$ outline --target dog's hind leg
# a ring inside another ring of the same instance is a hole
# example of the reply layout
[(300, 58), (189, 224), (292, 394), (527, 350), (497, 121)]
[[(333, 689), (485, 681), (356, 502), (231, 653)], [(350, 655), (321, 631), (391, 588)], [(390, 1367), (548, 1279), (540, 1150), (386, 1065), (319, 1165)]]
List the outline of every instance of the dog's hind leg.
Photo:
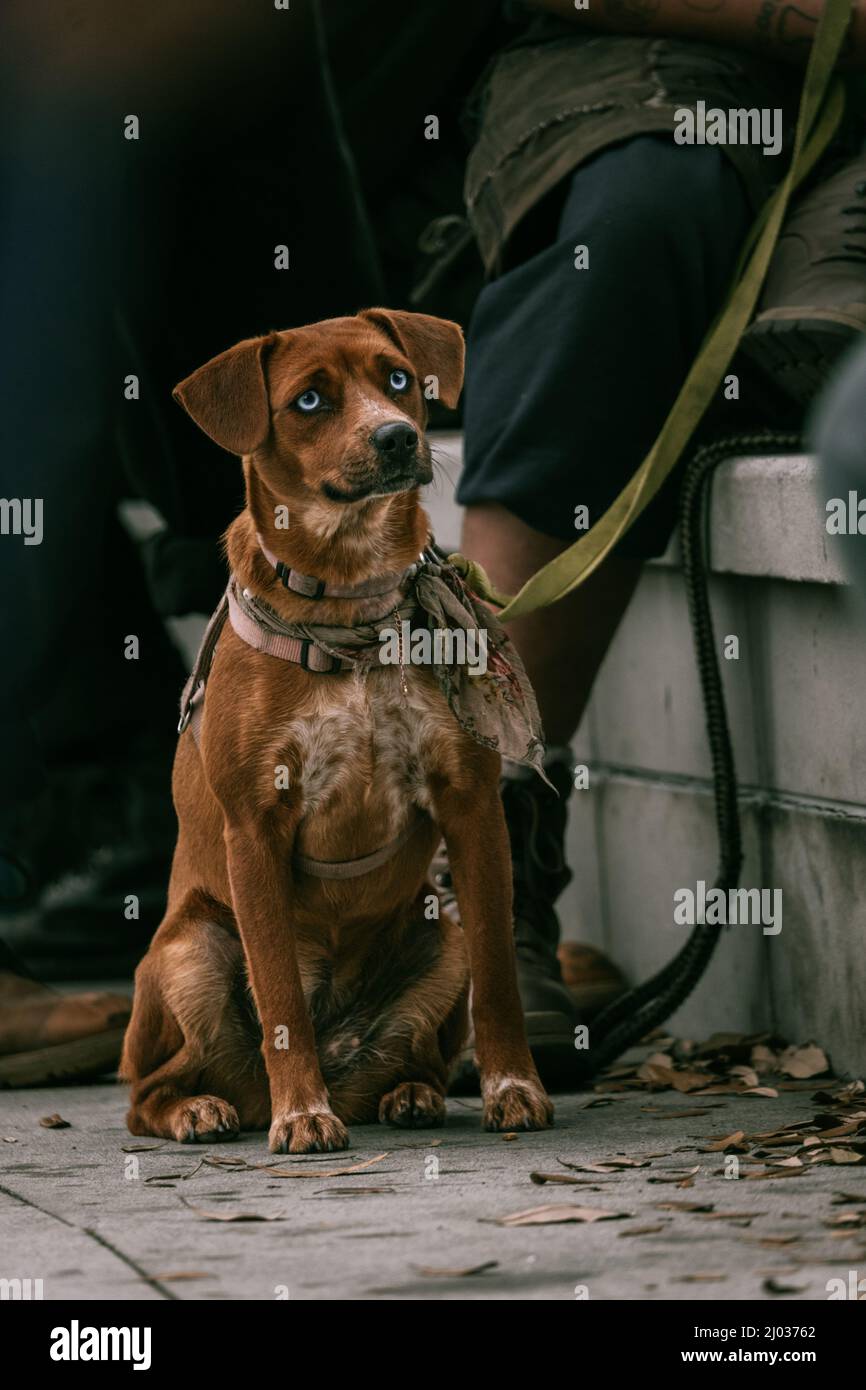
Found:
[(437, 929), (419, 913), (378, 975), (368, 972), (366, 990), (355, 1000), (356, 1014), (344, 1017), (331, 1040), (324, 1040), (323, 1067), (335, 1113), (353, 1123), (367, 1123), (377, 1120), (403, 1128), (432, 1128), (445, 1124), (445, 1097), (451, 1065), (463, 1042), (467, 1026), (467, 973), (462, 933), (444, 914)]
[(468, 1032), (468, 992), (465, 988), (434, 1036), (428, 1036), (420, 1052), (417, 1043), (413, 1048), (412, 1057), (400, 1070), (400, 1081), (381, 1097), (378, 1110), (378, 1121), (403, 1128), (426, 1128), (442, 1126), (446, 1121), (446, 1092), (451, 1069)]
[(121, 1064), (121, 1076), (131, 1082), (131, 1104), (126, 1121), (132, 1134), (157, 1136), (183, 1142), (233, 1139), (241, 1128), (267, 1127), (269, 1112), (266, 1078), (253, 1031), (243, 1008), (244, 975), (242, 949), (226, 912), (197, 892), (187, 896), (179, 910), (166, 919), (136, 973), (135, 1001)]
[(444, 1088), (440, 1082), (428, 1082), (421, 1080), (404, 1080), (382, 1098), (379, 1105), (379, 1121), (403, 1128), (430, 1128), (444, 1125), (446, 1116)]

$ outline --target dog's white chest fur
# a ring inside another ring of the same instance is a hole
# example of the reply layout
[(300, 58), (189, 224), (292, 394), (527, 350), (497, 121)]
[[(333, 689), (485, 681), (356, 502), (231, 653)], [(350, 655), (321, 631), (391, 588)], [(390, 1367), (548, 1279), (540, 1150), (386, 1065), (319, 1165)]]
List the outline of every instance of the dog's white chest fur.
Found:
[(431, 810), (427, 775), (434, 765), (442, 767), (443, 753), (454, 741), (457, 725), (438, 689), (411, 669), (406, 670), (408, 693), (403, 693), (398, 669), (384, 668), (362, 677), (330, 683), (324, 676), (309, 709), (281, 729), (280, 735), (298, 750), (304, 817), (334, 809), (336, 802), (356, 816), (372, 815), (396, 832), (404, 824), (411, 804)]

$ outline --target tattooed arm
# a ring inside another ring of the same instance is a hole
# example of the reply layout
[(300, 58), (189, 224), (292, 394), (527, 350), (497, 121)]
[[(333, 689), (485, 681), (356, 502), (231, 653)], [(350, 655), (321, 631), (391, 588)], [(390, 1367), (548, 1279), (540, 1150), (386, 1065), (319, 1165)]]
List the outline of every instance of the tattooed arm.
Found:
[[(805, 65), (825, 0), (738, 0), (588, 0), (587, 8), (577, 9), (574, 0), (526, 0), (530, 7), (547, 11), (589, 29), (627, 34), (654, 34), (690, 38), (742, 47), (781, 61)], [(851, 24), (843, 51), (842, 67), (866, 70), (866, 0), (854, 0)]]

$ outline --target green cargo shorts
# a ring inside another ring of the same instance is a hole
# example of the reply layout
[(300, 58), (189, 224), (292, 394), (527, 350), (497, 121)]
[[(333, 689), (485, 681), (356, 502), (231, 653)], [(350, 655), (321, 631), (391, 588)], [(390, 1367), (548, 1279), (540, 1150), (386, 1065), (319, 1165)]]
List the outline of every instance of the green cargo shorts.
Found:
[(464, 191), (468, 218), (475, 234), (488, 275), (499, 273), (506, 245), (521, 220), (576, 167), (604, 148), (640, 135), (675, 132), (677, 111), (703, 101), (709, 109), (780, 109), (783, 138), (779, 155), (764, 154), (759, 144), (733, 144), (722, 146), (741, 176), (748, 200), (756, 212), (785, 173), (792, 149), (802, 73), (730, 48), (678, 39), (582, 34), (556, 23), (546, 27), (553, 37), (538, 37), (533, 29), (524, 39), (501, 52), (488, 69), (475, 97), (477, 139), (468, 161)]

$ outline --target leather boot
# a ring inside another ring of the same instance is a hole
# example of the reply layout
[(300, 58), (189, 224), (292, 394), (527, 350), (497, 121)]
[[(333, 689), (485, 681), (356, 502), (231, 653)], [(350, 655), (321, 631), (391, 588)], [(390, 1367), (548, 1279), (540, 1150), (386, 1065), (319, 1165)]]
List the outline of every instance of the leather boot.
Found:
[(742, 337), (739, 352), (747, 367), (800, 408), (807, 405), (826, 381), (839, 355), (866, 329), (866, 156), (861, 155), (837, 168), (829, 177), (814, 185), (794, 203), (781, 232), (773, 254), (756, 317)]
[[(564, 844), (568, 800), (572, 791), (572, 761), (569, 749), (549, 751), (544, 768), (554, 788), (549, 787), (531, 770), (507, 764), (500, 787), (511, 846), (514, 893), (514, 932), (518, 982), (530, 1047), (542, 1078), (547, 1085), (569, 1084), (575, 1067), (575, 1026), (588, 1020), (626, 988), (626, 982), (613, 963), (594, 947), (572, 944), (560, 947), (560, 926), (554, 904), (573, 876), (565, 863)], [(430, 867), (443, 907), (460, 920), (444, 843)], [(473, 1083), (473, 1043), (471, 1036), (462, 1056), (456, 1079), (458, 1090)], [(563, 982), (561, 958), (567, 963), (568, 983)]]
[(0, 941), (0, 1088), (56, 1084), (96, 1077), (117, 1069), (125, 1028), (131, 1013), (131, 1001), (124, 996), (101, 992), (62, 994), (30, 977), (11, 949)]

